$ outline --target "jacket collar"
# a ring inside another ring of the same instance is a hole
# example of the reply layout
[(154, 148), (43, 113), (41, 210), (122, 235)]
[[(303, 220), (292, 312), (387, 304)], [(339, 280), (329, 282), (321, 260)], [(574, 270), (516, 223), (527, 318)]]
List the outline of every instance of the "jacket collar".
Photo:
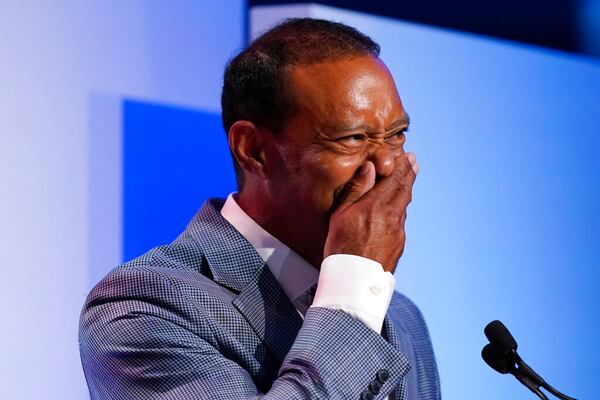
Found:
[(297, 311), (265, 263), (252, 246), (219, 212), (225, 202), (220, 199), (212, 199), (207, 201), (189, 224), (180, 238), (190, 237), (199, 244), (209, 265), (214, 281), (239, 293), (237, 297), (233, 300), (233, 304), (246, 319), (280, 364), (288, 353), (302, 324), (302, 320)]
[(264, 262), (249, 242), (230, 224), (221, 216), (220, 211), (225, 201), (221, 199), (210, 199), (205, 203), (188, 225), (180, 238), (190, 237), (200, 245), (204, 256), (208, 262), (214, 281), (239, 293), (250, 284), (254, 282), (265, 266)]

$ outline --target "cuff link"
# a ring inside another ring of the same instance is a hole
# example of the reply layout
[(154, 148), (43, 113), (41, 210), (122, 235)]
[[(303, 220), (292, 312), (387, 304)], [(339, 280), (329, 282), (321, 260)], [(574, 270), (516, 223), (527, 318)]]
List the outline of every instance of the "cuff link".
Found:
[(369, 287), (369, 289), (374, 295), (378, 295), (381, 294), (382, 290), (380, 286), (378, 285), (373, 285)]

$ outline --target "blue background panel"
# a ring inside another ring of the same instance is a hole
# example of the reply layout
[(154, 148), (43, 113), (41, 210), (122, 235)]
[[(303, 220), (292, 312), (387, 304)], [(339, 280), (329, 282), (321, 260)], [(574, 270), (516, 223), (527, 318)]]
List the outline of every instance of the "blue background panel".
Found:
[(219, 114), (190, 109), (131, 100), (124, 100), (123, 106), (124, 173), (123, 258), (129, 260), (142, 254), (154, 246), (171, 242), (185, 227), (187, 223), (206, 199), (212, 197), (223, 197), (236, 189), (235, 176), (226, 138)]

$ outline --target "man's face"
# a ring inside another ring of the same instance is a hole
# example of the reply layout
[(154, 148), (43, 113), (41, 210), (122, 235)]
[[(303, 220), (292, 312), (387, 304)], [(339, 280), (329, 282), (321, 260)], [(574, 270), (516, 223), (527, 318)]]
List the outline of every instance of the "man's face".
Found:
[(373, 161), (378, 177), (387, 176), (393, 170), (395, 157), (404, 153), (403, 146), (405, 139), (403, 132), (408, 128), (408, 117), (404, 110), (392, 77), (382, 61), (370, 56), (351, 59), (293, 67), (289, 73), (289, 91), (295, 99), (295, 112), (279, 135), (274, 135), (273, 150), (276, 155), (270, 174), (270, 192), (296, 230), (301, 229), (323, 242), (326, 236), (329, 216), (345, 186), (355, 175), (360, 167), (368, 160)]

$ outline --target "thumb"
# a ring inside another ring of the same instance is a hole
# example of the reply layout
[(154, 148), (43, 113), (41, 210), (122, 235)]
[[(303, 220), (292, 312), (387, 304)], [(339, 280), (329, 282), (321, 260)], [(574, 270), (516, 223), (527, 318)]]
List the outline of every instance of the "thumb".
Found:
[(370, 161), (368, 161), (362, 165), (357, 174), (353, 177), (351, 181), (347, 183), (339, 203), (338, 211), (342, 211), (357, 201), (375, 185), (375, 169), (374, 164)]

